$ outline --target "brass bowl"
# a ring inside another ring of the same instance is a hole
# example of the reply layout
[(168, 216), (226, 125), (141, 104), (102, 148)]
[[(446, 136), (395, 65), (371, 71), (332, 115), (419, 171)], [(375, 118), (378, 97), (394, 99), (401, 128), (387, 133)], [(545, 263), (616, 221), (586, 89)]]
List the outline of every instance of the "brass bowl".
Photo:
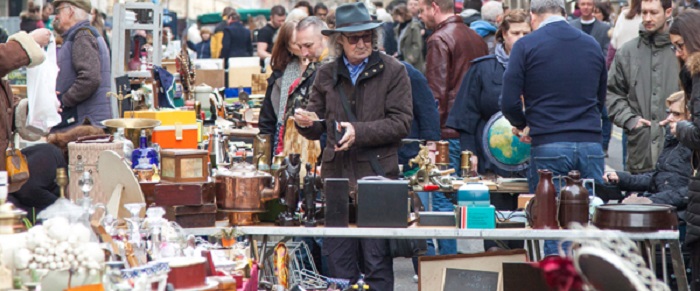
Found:
[(118, 128), (124, 128), (124, 134), (127, 139), (131, 140), (135, 148), (139, 146), (139, 141), (141, 130), (145, 130), (148, 141), (151, 140), (151, 136), (154, 128), (161, 125), (161, 121), (153, 119), (133, 118), (119, 118), (117, 119), (110, 119), (102, 121), (102, 125), (106, 127), (105, 130), (107, 133), (112, 134), (117, 131)]

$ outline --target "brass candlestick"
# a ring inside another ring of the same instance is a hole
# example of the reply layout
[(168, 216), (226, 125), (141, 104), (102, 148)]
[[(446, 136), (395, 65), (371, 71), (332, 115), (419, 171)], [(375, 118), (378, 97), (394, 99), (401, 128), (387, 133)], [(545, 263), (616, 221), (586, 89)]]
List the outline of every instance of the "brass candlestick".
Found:
[(66, 188), (69, 183), (69, 179), (65, 168), (58, 168), (56, 171), (56, 182), (59, 187), (60, 191), (60, 197), (62, 198), (66, 198)]

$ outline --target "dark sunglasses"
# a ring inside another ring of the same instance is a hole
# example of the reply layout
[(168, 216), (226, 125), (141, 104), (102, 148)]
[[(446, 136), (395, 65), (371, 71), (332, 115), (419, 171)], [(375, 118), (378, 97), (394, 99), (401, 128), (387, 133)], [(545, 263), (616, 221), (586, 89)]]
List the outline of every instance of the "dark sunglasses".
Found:
[(680, 43), (674, 44), (671, 45), (671, 49), (675, 52), (679, 50), (684, 50), (684, 45), (686, 44), (678, 42)]
[(370, 44), (372, 40), (373, 32), (372, 34), (371, 32), (366, 34), (353, 36), (349, 36), (345, 34), (341, 34), (348, 40), (349, 44), (355, 45), (356, 44), (361, 40), (366, 44)]

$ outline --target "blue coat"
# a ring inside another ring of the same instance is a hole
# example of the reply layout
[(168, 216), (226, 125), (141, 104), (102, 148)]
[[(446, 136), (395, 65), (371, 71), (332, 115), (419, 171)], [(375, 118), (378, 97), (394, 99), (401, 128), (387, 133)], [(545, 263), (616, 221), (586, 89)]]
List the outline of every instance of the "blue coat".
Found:
[[(440, 126), (439, 115), (437, 109), (437, 105), (428, 84), (427, 80), (422, 73), (406, 62), (402, 62), (406, 68), (410, 80), (413, 105), (413, 119), (410, 132), (407, 138), (412, 139), (420, 139), (428, 141), (436, 141), (440, 140)], [(399, 150), (399, 163), (405, 166), (404, 170), (408, 170), (407, 166), (408, 160), (416, 156), (419, 150), (419, 144), (411, 143), (402, 146)]]
[(468, 150), (475, 154), (478, 158), (478, 173), (483, 174), (490, 171), (504, 177), (521, 176), (514, 173), (502, 171), (486, 159), (483, 143), (484, 128), (489, 119), (500, 110), (499, 101), (502, 88), (503, 75), (505, 68), (497, 59), (495, 55), (489, 55), (473, 60), (469, 70), (463, 79), (454, 104), (447, 120), (446, 126), (457, 130), (460, 134), (461, 151)]

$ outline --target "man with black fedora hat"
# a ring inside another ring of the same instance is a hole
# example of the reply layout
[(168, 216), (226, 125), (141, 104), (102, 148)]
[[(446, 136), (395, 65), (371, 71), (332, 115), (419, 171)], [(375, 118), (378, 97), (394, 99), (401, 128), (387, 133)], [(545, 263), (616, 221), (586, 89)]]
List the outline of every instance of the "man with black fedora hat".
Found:
[[(327, 133), (327, 140), (322, 159), (322, 178), (349, 178), (351, 187), (350, 196), (356, 198), (357, 180), (369, 176), (382, 176), (392, 179), (398, 178), (398, 150), (402, 138), (408, 135), (412, 119), (412, 100), (410, 83), (405, 67), (395, 59), (377, 51), (381, 32), (380, 23), (372, 20), (363, 2), (340, 5), (336, 11), (336, 27), (332, 30), (322, 30), (323, 34), (329, 37), (329, 57), (334, 59), (318, 69), (306, 110), (297, 110), (294, 116), (296, 125), (302, 135), (310, 140), (319, 140), (323, 132)], [(327, 257), (329, 276), (357, 281), (362, 273), (371, 290), (393, 290), (393, 263), (387, 239), (325, 238), (322, 253)]]

